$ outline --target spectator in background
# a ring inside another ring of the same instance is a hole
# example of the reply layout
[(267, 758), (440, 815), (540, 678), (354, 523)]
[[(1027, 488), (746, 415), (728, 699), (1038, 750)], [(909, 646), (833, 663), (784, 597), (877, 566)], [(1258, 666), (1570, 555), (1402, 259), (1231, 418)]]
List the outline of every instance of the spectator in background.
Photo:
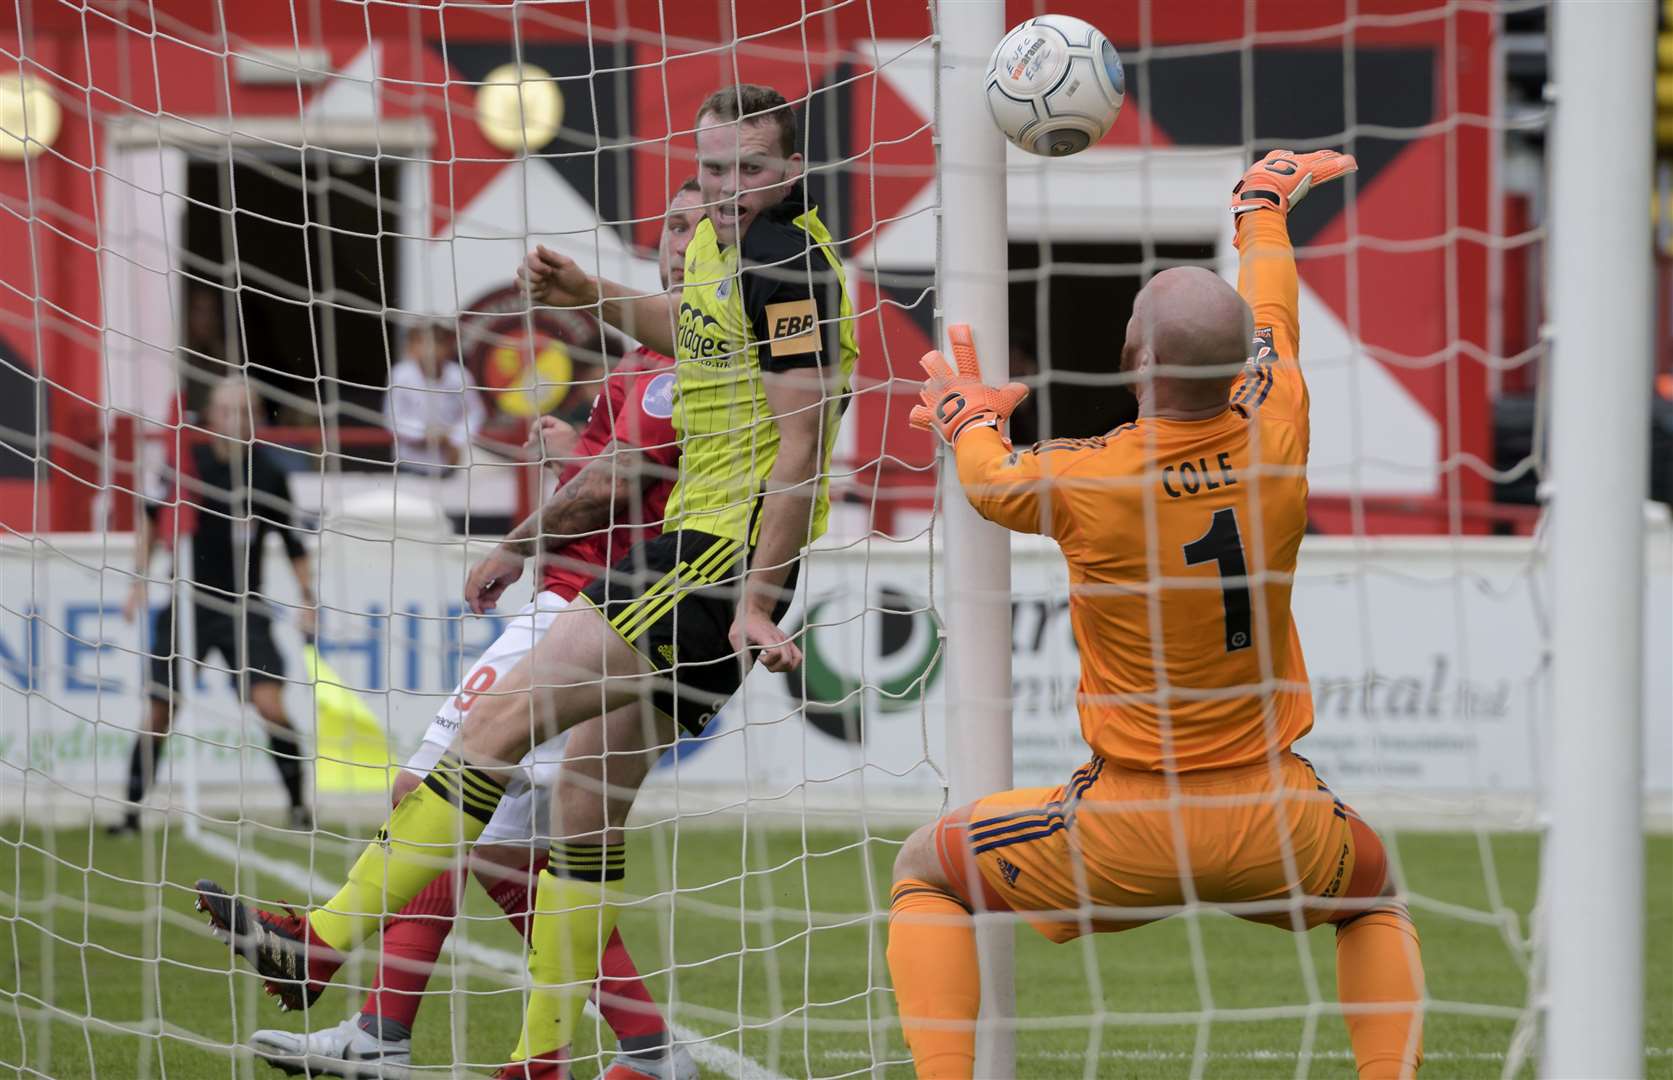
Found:
[(450, 328), (440, 322), (426, 322), (414, 326), (405, 334), (402, 359), (392, 367), (385, 405), (387, 423), (395, 438), (396, 463), (419, 471), (439, 473), (465, 462), (468, 447), (486, 414), (475, 389), (469, 386)]

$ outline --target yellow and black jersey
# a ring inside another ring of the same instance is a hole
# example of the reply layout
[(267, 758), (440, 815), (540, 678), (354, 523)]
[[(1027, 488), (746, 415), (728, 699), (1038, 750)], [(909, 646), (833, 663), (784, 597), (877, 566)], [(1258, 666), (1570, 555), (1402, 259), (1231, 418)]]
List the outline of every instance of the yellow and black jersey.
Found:
[(677, 387), (674, 422), (682, 447), (679, 477), (667, 507), (668, 529), (702, 532), (754, 545), (760, 496), (777, 456), (779, 433), (764, 391), (762, 375), (817, 366), (826, 372), (827, 400), (819, 483), (809, 540), (823, 534), (828, 516), (828, 465), (858, 356), (853, 312), (839, 258), (829, 233), (797, 184), (779, 206), (757, 217), (736, 245), (721, 245), (709, 220), (701, 221), (689, 246), (676, 335)]

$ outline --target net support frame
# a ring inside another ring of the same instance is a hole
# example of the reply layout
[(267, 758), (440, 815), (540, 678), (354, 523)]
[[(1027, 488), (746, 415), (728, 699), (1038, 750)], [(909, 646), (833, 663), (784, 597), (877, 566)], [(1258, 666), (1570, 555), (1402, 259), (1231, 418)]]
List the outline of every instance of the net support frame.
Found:
[[(936, 123), (939, 199), (937, 266), (938, 339), (945, 348), (947, 323), (969, 323), (981, 358), (983, 379), (993, 385), (1009, 380), (1008, 261), (1006, 143), (989, 114), (984, 87), (987, 60), (1006, 30), (1003, 0), (962, 0), (937, 3)], [(964, 495), (951, 453), (943, 450), (941, 510), (944, 529), (948, 683), (946, 756), (952, 807), (1013, 786), (1010, 532), (978, 516)], [(978, 914), (976, 920), (982, 999), (976, 1046), (976, 1075), (998, 1077), (1015, 1075), (1014, 923), (1010, 914)]]
[(1651, 187), (1653, 62), (1657, 5), (1563, 2), (1553, 5), (1553, 67), (1557, 89), (1549, 164), (1551, 228), (1546, 289), (1553, 331), (1551, 459), (1555, 491), (1550, 513), (1553, 677), (1548, 831), (1544, 847), (1545, 1018), (1542, 1075), (1642, 1077), (1644, 1068), (1643, 627), (1652, 304), (1650, 232), (1644, 213)]

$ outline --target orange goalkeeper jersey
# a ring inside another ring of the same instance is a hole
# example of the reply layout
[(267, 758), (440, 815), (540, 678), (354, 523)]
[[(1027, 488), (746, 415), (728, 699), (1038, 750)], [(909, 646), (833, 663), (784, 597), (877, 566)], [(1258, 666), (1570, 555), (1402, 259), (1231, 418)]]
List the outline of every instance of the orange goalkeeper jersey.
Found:
[(1213, 419), (1194, 421), (1146, 418), (1098, 438), (1052, 440), (1012, 453), (992, 429), (973, 431), (958, 441), (956, 456), (964, 488), (980, 514), (1015, 531), (1043, 533), (1057, 539), (1069, 566), (1071, 619), (1081, 654), (1079, 705), (1083, 737), (1097, 754), (1128, 768), (1187, 771), (1249, 764), (1287, 747), (1312, 727), (1313, 708), (1303, 656), (1290, 608), (1292, 578), (1307, 519), (1308, 395), (1298, 362), (1297, 275), (1283, 215), (1258, 211), (1239, 218), (1240, 291), (1253, 309), (1257, 330), (1254, 357), (1231, 391), (1231, 408)]

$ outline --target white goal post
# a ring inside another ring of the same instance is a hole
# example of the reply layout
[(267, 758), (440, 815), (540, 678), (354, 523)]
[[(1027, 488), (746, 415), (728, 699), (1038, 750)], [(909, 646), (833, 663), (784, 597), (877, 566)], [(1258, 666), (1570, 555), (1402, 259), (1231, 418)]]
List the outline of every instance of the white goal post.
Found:
[[(938, 175), (941, 198), (937, 268), (940, 345), (946, 349), (945, 326), (950, 323), (970, 324), (987, 383), (1002, 386), (1009, 378), (1009, 352), (1006, 142), (989, 115), (984, 82), (989, 56), (1006, 30), (1004, 0), (979, 0), (967, 3), (937, 2), (938, 55), (936, 88)], [(948, 636), (949, 708), (957, 720), (946, 728), (949, 809), (1012, 786), (1011, 533), (977, 515), (964, 495), (950, 451), (942, 450), (940, 510), (945, 532), (945, 567), (941, 592), (948, 626), (958, 628)], [(976, 915), (983, 1023), (977, 1031), (977, 1075), (1013, 1076), (1016, 1066), (1015, 1038), (1008, 1021), (1015, 1015), (1014, 952), (1015, 920), (1008, 914)]]
[(1545, 1035), (1543, 1076), (1640, 1076), (1644, 1067), (1645, 938), (1643, 813), (1645, 538), (1642, 504), (1648, 486), (1650, 357), (1654, 306), (1648, 231), (1639, 211), (1651, 186), (1654, 4), (1561, 2), (1554, 5), (1555, 114), (1548, 162), (1552, 216), (1547, 283), (1553, 339), (1551, 463), (1555, 490), (1550, 512), (1553, 605), (1550, 824), (1544, 851)]

